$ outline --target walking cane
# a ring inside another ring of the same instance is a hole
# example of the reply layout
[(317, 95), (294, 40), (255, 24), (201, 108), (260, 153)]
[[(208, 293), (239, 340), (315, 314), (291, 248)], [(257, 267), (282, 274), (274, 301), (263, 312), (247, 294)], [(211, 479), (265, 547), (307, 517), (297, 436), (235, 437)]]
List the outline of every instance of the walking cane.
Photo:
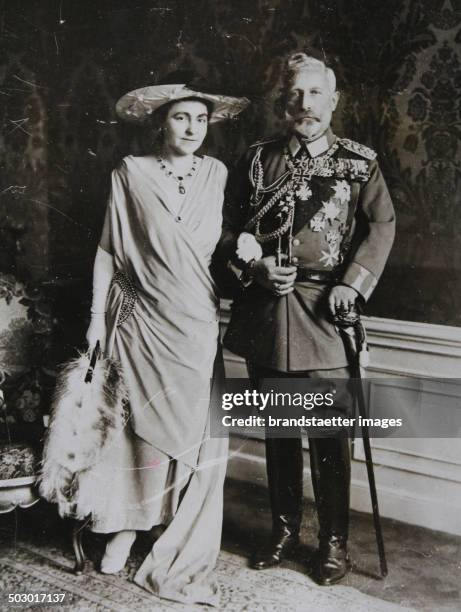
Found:
[(356, 305), (348, 310), (337, 310), (334, 317), (334, 324), (340, 331), (343, 338), (352, 368), (353, 377), (358, 379), (356, 398), (357, 402), (359, 415), (361, 419), (361, 428), (372, 507), (374, 524), (381, 572), (383, 579), (388, 573), (379, 509), (368, 426), (364, 420), (367, 416), (362, 382), (360, 356), (365, 353), (365, 332)]

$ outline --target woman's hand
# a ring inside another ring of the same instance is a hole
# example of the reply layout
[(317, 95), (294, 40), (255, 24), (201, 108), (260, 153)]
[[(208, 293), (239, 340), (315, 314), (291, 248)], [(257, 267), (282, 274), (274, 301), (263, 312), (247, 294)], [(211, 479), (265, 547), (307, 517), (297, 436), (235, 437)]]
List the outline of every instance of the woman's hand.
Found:
[(86, 333), (86, 339), (88, 343), (88, 347), (91, 352), (94, 349), (98, 340), (99, 340), (102, 353), (105, 351), (106, 337), (107, 331), (106, 333), (105, 313), (101, 314), (93, 314), (91, 317), (91, 321), (88, 329)]

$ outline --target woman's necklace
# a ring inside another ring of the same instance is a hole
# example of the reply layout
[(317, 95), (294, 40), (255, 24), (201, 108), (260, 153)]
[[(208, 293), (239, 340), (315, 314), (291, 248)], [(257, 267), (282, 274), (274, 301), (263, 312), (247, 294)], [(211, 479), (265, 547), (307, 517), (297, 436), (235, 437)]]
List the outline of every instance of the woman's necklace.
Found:
[(175, 180), (178, 184), (178, 190), (181, 195), (185, 195), (186, 191), (184, 184), (185, 180), (193, 176), (193, 175), (197, 169), (198, 163), (198, 157), (194, 156), (191, 167), (188, 173), (184, 175), (178, 175), (174, 174), (173, 170), (170, 163), (160, 157), (157, 160), (160, 166), (160, 167), (167, 177), (170, 177)]

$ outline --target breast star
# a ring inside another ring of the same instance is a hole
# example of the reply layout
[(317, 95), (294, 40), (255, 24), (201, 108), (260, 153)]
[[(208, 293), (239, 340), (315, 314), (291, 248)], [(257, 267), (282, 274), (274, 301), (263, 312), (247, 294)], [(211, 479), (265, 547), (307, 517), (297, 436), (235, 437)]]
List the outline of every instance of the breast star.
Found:
[(351, 191), (350, 186), (346, 181), (342, 180), (340, 181), (336, 181), (335, 185), (333, 186), (334, 192), (333, 198), (338, 199), (342, 205), (350, 200), (350, 195)]
[(323, 203), (323, 207), (321, 211), (323, 214), (326, 220), (332, 221), (335, 220), (340, 212), (338, 205), (332, 200)]
[(318, 260), (326, 267), (333, 267), (339, 259), (339, 251), (334, 245), (329, 245), (329, 251), (322, 251), (322, 257)]
[(321, 232), (325, 227), (325, 219), (322, 214), (317, 214), (311, 219), (310, 224), (310, 228), (315, 232)]
[(326, 235), (326, 239), (328, 243), (333, 245), (337, 243), (339, 241), (340, 235), (338, 231), (336, 230), (329, 230)]

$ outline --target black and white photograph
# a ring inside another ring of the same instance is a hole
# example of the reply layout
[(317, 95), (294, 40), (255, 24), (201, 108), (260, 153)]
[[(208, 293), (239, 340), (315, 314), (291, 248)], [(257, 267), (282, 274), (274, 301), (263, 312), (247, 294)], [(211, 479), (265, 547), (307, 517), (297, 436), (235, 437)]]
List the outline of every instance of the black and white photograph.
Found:
[(461, 0), (0, 0), (0, 610), (299, 612), (456, 611), (461, 604)]

